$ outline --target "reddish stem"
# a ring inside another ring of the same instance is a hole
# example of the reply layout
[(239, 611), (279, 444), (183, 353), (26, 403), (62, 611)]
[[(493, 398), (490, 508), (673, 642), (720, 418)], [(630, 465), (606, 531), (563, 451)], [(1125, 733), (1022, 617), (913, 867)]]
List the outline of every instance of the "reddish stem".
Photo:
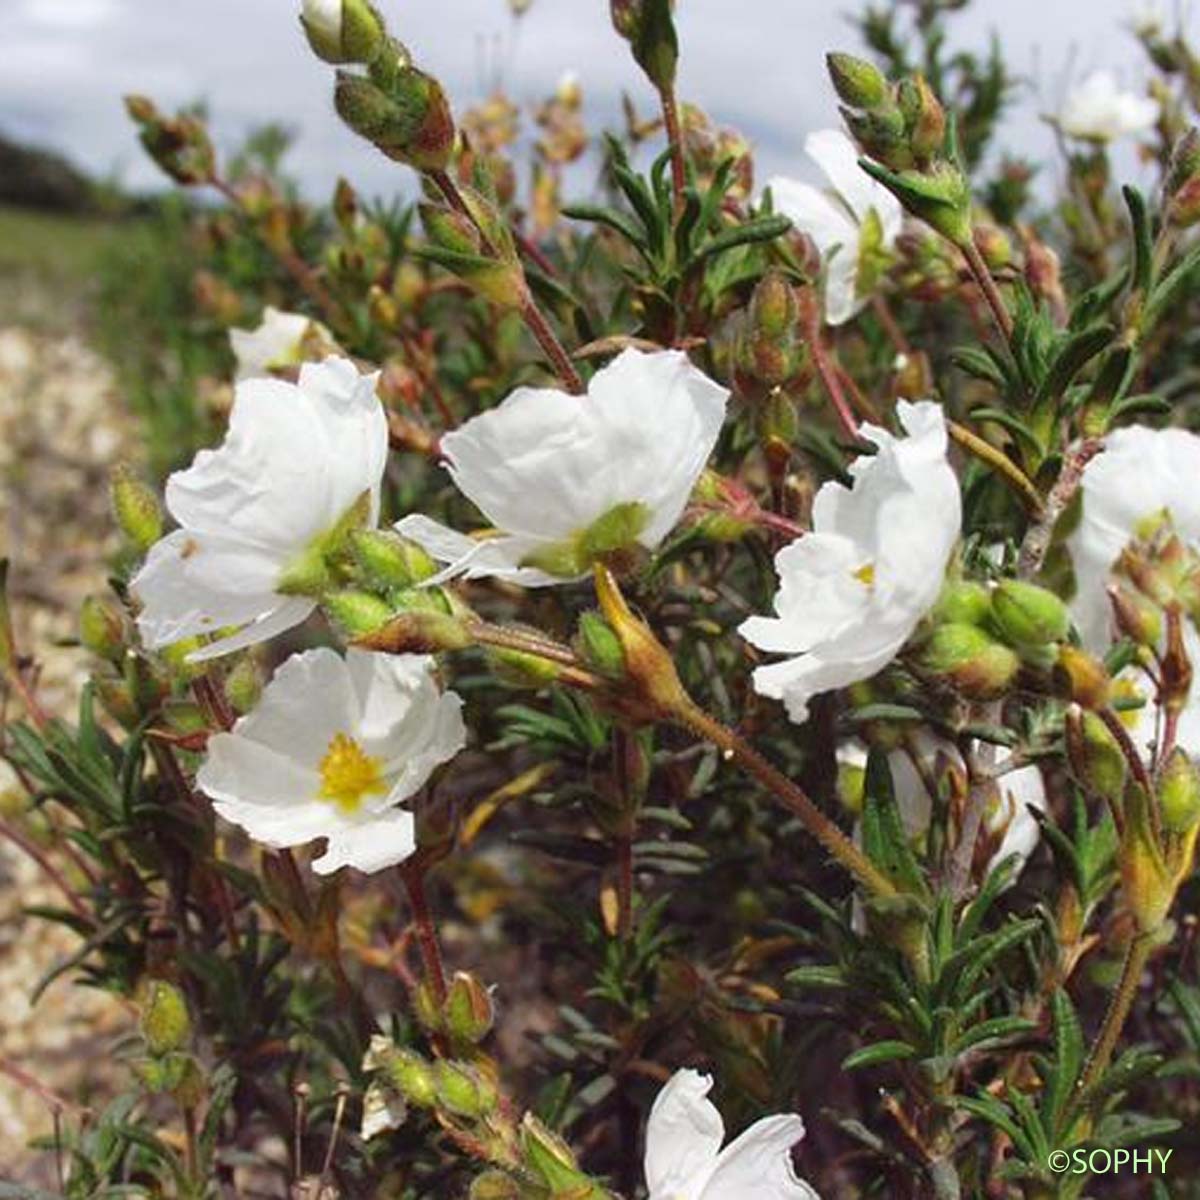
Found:
[(400, 865), (397, 869), (410, 903), (426, 980), (433, 992), (434, 998), (440, 1007), (447, 999), (447, 987), (443, 962), (436, 931), (429, 906), (425, 885), (425, 869), (419, 854)]

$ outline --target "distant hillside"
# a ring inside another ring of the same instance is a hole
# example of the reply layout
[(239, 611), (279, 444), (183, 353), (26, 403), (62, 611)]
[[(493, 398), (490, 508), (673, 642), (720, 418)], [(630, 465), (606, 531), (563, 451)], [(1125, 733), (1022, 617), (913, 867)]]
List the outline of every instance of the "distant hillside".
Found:
[(39, 148), (23, 145), (0, 135), (0, 204), (67, 213), (92, 213), (101, 209), (101, 191), (90, 178), (58, 154)]

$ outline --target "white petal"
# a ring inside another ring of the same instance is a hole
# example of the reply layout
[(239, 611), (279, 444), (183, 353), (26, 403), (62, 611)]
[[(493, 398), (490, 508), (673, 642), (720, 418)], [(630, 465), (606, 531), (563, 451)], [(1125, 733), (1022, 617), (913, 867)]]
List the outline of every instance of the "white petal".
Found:
[(657, 1096), (647, 1123), (644, 1167), (651, 1200), (698, 1200), (703, 1183), (714, 1168), (724, 1136), (724, 1125), (719, 1112), (707, 1098), (713, 1079), (689, 1068), (675, 1073)]
[(516, 565), (541, 544), (530, 539), (509, 537), (474, 538), (443, 525), (421, 514), (410, 514), (394, 525), (397, 532), (416, 543), (436, 560), (448, 564), (446, 568), (424, 582), (425, 587), (437, 586), (459, 577), (470, 579), (493, 577), (525, 587), (551, 586), (561, 584), (565, 580), (535, 568)]
[(330, 836), (325, 853), (312, 861), (313, 870), (320, 874), (329, 874), (344, 866), (349, 866), (365, 873), (372, 873), (402, 862), (416, 850), (415, 819), (412, 813), (404, 809), (391, 809)]
[(301, 343), (311, 323), (309, 318), (301, 314), (284, 312), (269, 306), (265, 310), (260, 324), (253, 330), (234, 328), (229, 331), (230, 342), (237, 364), (237, 380), (269, 375), (272, 369), (296, 364), (300, 361)]
[(805, 1127), (798, 1115), (777, 1115), (762, 1119), (750, 1127), (720, 1154), (716, 1168), (701, 1193), (700, 1200), (792, 1200), (819, 1200), (816, 1191), (796, 1176), (792, 1163), (791, 1148), (804, 1137)]
[(844, 206), (819, 188), (783, 177), (774, 177), (769, 184), (776, 210), (790, 219), (798, 231), (810, 237), (823, 257), (835, 246), (842, 246), (847, 250), (851, 259), (857, 260), (858, 226)]
[(303, 623), (316, 608), (315, 602), (301, 597), (284, 598), (273, 610), (261, 615), (238, 631), (226, 637), (218, 639), (188, 654), (186, 660), (190, 663), (205, 661), (270, 640), (281, 633)]
[(805, 142), (805, 150), (823, 171), (837, 192), (861, 225), (871, 210), (875, 211), (885, 232), (894, 227), (898, 228), (901, 210), (899, 203), (893, 195), (859, 166), (860, 153), (854, 143), (843, 131), (830, 129), (810, 133)]
[(838, 326), (850, 320), (862, 309), (869, 297), (858, 295), (858, 238), (844, 246), (836, 247), (826, 259), (824, 304), (826, 322), (832, 326)]
[(305, 21), (322, 34), (331, 39), (340, 39), (342, 22), (342, 0), (303, 0), (303, 14)]

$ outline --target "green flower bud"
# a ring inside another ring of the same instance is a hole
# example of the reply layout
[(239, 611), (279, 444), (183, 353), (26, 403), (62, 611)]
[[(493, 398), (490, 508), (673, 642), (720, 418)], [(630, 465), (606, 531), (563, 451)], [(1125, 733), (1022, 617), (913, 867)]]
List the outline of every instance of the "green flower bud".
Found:
[(454, 1115), (472, 1119), (481, 1119), (494, 1111), (498, 1098), (495, 1088), (478, 1070), (464, 1063), (441, 1059), (434, 1064), (434, 1077), (439, 1105)]
[(447, 99), (437, 80), (414, 67), (401, 63), (389, 77), (387, 90), (372, 80), (343, 71), (338, 72), (334, 96), (337, 113), (351, 129), (371, 142), (385, 155), (422, 171), (444, 170), (449, 164), (453, 152), (456, 130)]
[(865, 796), (866, 771), (864, 767), (855, 764), (839, 762), (837, 766), (836, 793), (838, 800), (847, 811), (856, 816), (861, 815)]
[(437, 1104), (438, 1093), (432, 1066), (420, 1055), (413, 1051), (402, 1048), (395, 1048), (389, 1053), (382, 1054), (380, 1066), (383, 1074), (391, 1086), (410, 1103), (416, 1107), (431, 1108)]
[(1015, 647), (1039, 647), (1063, 641), (1069, 635), (1071, 620), (1066, 605), (1053, 593), (1037, 585), (1014, 579), (1005, 579), (998, 584), (991, 596), (992, 614), (997, 631), (1004, 640)]
[(1200, 776), (1188, 755), (1177, 746), (1168, 758), (1161, 771), (1157, 783), (1159, 809), (1163, 827), (1174, 832), (1186, 832), (1200, 822)]
[(475, 640), (465, 622), (451, 615), (427, 611), (405, 611), (393, 615), (383, 627), (355, 639), (358, 645), (391, 653), (414, 653), (425, 654), (464, 649), (474, 644)]
[(83, 646), (98, 657), (118, 663), (124, 654), (126, 638), (125, 622), (120, 609), (106, 598), (93, 595), (87, 597), (82, 604), (79, 617), (79, 637)]
[(739, 347), (739, 366), (755, 379), (769, 387), (780, 385), (796, 373), (802, 362), (803, 346), (797, 334), (798, 307), (793, 289), (781, 272), (771, 270), (761, 279), (752, 296)]
[(624, 654), (617, 636), (600, 613), (594, 610), (589, 610), (580, 615), (574, 646), (576, 651), (589, 667), (599, 674), (616, 679), (621, 678), (625, 670)]
[(1115, 583), (1109, 586), (1108, 591), (1116, 625), (1122, 634), (1141, 646), (1157, 647), (1163, 634), (1163, 614), (1159, 606), (1141, 592), (1122, 583)]
[(1151, 823), (1147, 797), (1139, 786), (1129, 788), (1125, 827), (1118, 858), (1125, 898), (1141, 932), (1156, 933), (1166, 918), (1174, 899), (1177, 885), (1165, 860)]
[(465, 972), (456, 972), (449, 986), (445, 1010), (445, 1024), (450, 1034), (461, 1042), (474, 1044), (482, 1041), (491, 1030), (494, 1022), (494, 1006), (488, 989), (474, 976)]
[(162, 510), (156, 493), (147, 485), (126, 465), (120, 464), (112, 470), (110, 478), (110, 494), (113, 513), (118, 526), (124, 536), (135, 549), (143, 553), (161, 538), (163, 530)]
[(140, 1028), (149, 1052), (157, 1058), (184, 1047), (191, 1033), (190, 1020), (185, 1000), (180, 990), (166, 980), (150, 979), (143, 983), (139, 994)]
[(904, 117), (898, 108), (890, 106), (869, 112), (859, 113), (842, 107), (841, 114), (851, 133), (865, 152), (894, 170), (904, 170), (912, 166), (912, 154), (909, 145)]
[(462, 254), (478, 255), (483, 244), (480, 232), (473, 221), (466, 215), (443, 205), (426, 202), (419, 205), (419, 213), (424, 230), (428, 239), (440, 248)]
[(1128, 771), (1128, 765), (1119, 745), (1100, 717), (1076, 704), (1072, 704), (1067, 711), (1065, 724), (1068, 759), (1076, 779), (1090, 794), (1101, 797), (1116, 805), (1120, 805), (1124, 794)]
[(678, 58), (678, 43), (673, 21), (671, 0), (609, 0), (613, 25), (617, 32), (630, 42), (634, 58), (650, 80), (660, 91), (673, 88)]
[(1004, 694), (1019, 669), (1020, 660), (1010, 648), (992, 640), (986, 632), (975, 625), (949, 623), (936, 627), (919, 656), (919, 665), (925, 672), (949, 684), (966, 697), (979, 700), (996, 698)]
[(548, 1129), (532, 1113), (526, 1113), (521, 1126), (521, 1145), (528, 1166), (554, 1194), (564, 1193), (582, 1198), (592, 1196), (591, 1185), (589, 1178), (580, 1171), (573, 1153), (564, 1141)]
[(409, 588), (433, 576), (437, 570), (436, 564), (421, 547), (391, 531), (359, 529), (350, 534), (350, 548), (363, 579), (372, 586)]
[(300, 20), (310, 45), (316, 55), (324, 61), (335, 64), (350, 63), (369, 64), (382, 47), (385, 33), (381, 18), (366, 0), (304, 0)]
[(1095, 710), (1103, 707), (1108, 703), (1111, 693), (1111, 680), (1103, 664), (1085, 651), (1071, 645), (1064, 645), (1060, 648), (1054, 668), (1054, 677), (1060, 693), (1087, 709)]
[(889, 88), (887, 78), (872, 63), (846, 53), (832, 52), (826, 55), (827, 70), (836, 93), (844, 103), (854, 108), (868, 110), (878, 107), (889, 101)]
[(977, 582), (964, 580), (945, 586), (931, 614), (934, 623), (959, 623), (982, 625), (991, 614), (991, 593), (987, 586)]
[(519, 1184), (510, 1176), (499, 1170), (489, 1170), (474, 1179), (469, 1190), (469, 1200), (521, 1200), (524, 1194)]
[(235, 711), (240, 715), (247, 713), (255, 707), (261, 695), (263, 686), (261, 676), (253, 659), (248, 656), (242, 656), (236, 663), (227, 675), (224, 682), (225, 694)]
[(908, 122), (910, 147), (917, 164), (927, 164), (943, 150), (946, 133), (946, 115), (943, 107), (922, 75), (917, 75), (913, 79), (915, 94), (915, 107)]
[(170, 119), (161, 115), (150, 100), (142, 96), (126, 96), (125, 101), (128, 114), (141, 126), (140, 141), (151, 158), (170, 178), (185, 186), (209, 184), (215, 179), (215, 153), (203, 123), (194, 116), (183, 114)]
[(511, 686), (540, 689), (556, 681), (562, 674), (560, 664), (538, 655), (506, 648), (489, 647), (485, 653), (490, 667), (497, 679)]
[(392, 610), (384, 601), (369, 593), (360, 591), (345, 590), (330, 593), (323, 597), (322, 605), (326, 613), (342, 630), (346, 636), (353, 639), (376, 632), (386, 625), (392, 616)]

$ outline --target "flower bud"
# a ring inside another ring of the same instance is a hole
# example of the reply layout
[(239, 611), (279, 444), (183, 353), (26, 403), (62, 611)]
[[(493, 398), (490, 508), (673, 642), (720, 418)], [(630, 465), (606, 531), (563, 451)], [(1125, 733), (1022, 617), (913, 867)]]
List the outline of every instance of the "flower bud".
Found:
[(947, 585), (941, 593), (931, 614), (934, 623), (962, 623), (981, 626), (991, 614), (991, 593), (985, 584), (969, 580), (963, 580)]
[(795, 374), (800, 365), (803, 347), (797, 335), (798, 310), (794, 290), (780, 271), (771, 270), (761, 279), (752, 295), (741, 345), (740, 364), (743, 370), (768, 387), (781, 384)]
[(1163, 766), (1157, 781), (1158, 803), (1163, 828), (1175, 832), (1186, 832), (1200, 822), (1200, 777), (1195, 766), (1187, 754), (1180, 748), (1176, 746)]
[(449, 987), (445, 1008), (445, 1024), (450, 1034), (461, 1042), (474, 1044), (482, 1041), (491, 1030), (494, 1022), (494, 1007), (489, 990), (473, 975), (461, 971), (455, 973)]
[(1062, 645), (1054, 667), (1054, 676), (1061, 693), (1086, 709), (1095, 710), (1103, 707), (1108, 703), (1111, 693), (1111, 680), (1102, 662), (1082, 649), (1069, 645)]
[(86, 597), (81, 607), (79, 619), (79, 635), (81, 644), (98, 657), (118, 663), (124, 653), (126, 637), (125, 623), (119, 608), (108, 599), (94, 595)]
[(548, 1129), (531, 1113), (526, 1113), (521, 1126), (521, 1146), (528, 1166), (555, 1195), (564, 1194), (589, 1200), (597, 1194), (589, 1178), (580, 1171), (573, 1153), (564, 1141)]
[(1141, 788), (1130, 787), (1125, 827), (1118, 855), (1124, 896), (1140, 930), (1145, 933), (1157, 933), (1166, 918), (1174, 898), (1177, 885), (1164, 858), (1150, 820), (1147, 798)]
[(1069, 634), (1071, 622), (1067, 607), (1054, 593), (1037, 585), (1013, 579), (1005, 579), (998, 584), (991, 596), (992, 616), (997, 630), (1005, 641), (1017, 648), (1043, 646), (1063, 641)]
[(329, 63), (370, 63), (382, 47), (385, 31), (379, 16), (366, 0), (303, 0), (301, 23), (311, 47), (318, 57)]
[(473, 1119), (480, 1119), (490, 1114), (495, 1108), (498, 1098), (495, 1088), (478, 1070), (464, 1063), (441, 1059), (434, 1064), (434, 1076), (439, 1106), (458, 1116)]
[(474, 644), (474, 638), (465, 622), (452, 615), (420, 610), (412, 610), (393, 615), (383, 627), (356, 638), (356, 644), (391, 653), (419, 653), (424, 654), (463, 649)]
[(866, 153), (893, 170), (902, 171), (912, 166), (912, 154), (908, 142), (904, 117), (898, 108), (891, 106), (868, 112), (858, 113), (844, 107), (840, 109), (842, 117), (854, 137)]
[(575, 650), (588, 666), (599, 674), (616, 679), (621, 678), (624, 673), (624, 653), (617, 636), (599, 611), (589, 610), (581, 614), (574, 643)]
[(920, 165), (927, 164), (942, 151), (945, 142), (946, 128), (946, 115), (943, 107), (923, 76), (919, 74), (912, 78), (915, 95), (915, 104), (908, 119), (909, 145), (915, 160)]
[(450, 164), (456, 133), (448, 102), (438, 80), (414, 67), (400, 64), (390, 76), (386, 90), (370, 79), (339, 70), (335, 87), (335, 106), (340, 117), (354, 131), (373, 143), (386, 156), (422, 171), (443, 170)]
[(1200, 219), (1200, 130), (1192, 126), (1175, 145), (1164, 186), (1167, 219), (1179, 228), (1188, 227)]
[(1165, 711), (1177, 715), (1183, 710), (1189, 696), (1193, 679), (1193, 665), (1184, 643), (1182, 618), (1178, 608), (1173, 608), (1167, 612), (1167, 626), (1166, 645), (1160, 661), (1160, 681), (1159, 692)]
[(659, 91), (673, 88), (678, 56), (678, 45), (672, 17), (673, 0), (610, 0), (610, 11), (614, 29), (624, 38), (630, 42), (634, 58), (650, 80)]
[(391, 531), (358, 529), (351, 533), (349, 541), (350, 548), (363, 579), (372, 586), (408, 588), (420, 583), (437, 573), (436, 564), (421, 547)]
[(143, 553), (161, 538), (163, 529), (162, 510), (156, 493), (125, 464), (120, 464), (112, 470), (110, 478), (110, 494), (113, 513), (118, 526), (124, 536), (135, 549)]
[(225, 677), (224, 688), (226, 696), (236, 713), (243, 715), (251, 711), (257, 704), (262, 692), (263, 684), (257, 666), (250, 656), (242, 656)]
[(918, 663), (925, 672), (949, 684), (967, 698), (979, 700), (996, 698), (1004, 694), (1019, 669), (1020, 660), (1010, 648), (994, 640), (978, 626), (961, 623), (948, 623), (936, 627), (920, 654)]
[(510, 1176), (499, 1170), (489, 1170), (473, 1180), (468, 1193), (468, 1200), (521, 1200), (524, 1194), (519, 1184)]
[(191, 1028), (187, 1006), (182, 994), (173, 984), (161, 979), (149, 979), (142, 985), (139, 996), (140, 1028), (149, 1052), (157, 1058), (183, 1047), (190, 1036)]
[(1119, 806), (1123, 798), (1128, 771), (1128, 764), (1115, 738), (1101, 719), (1093, 712), (1083, 709), (1076, 703), (1068, 708), (1065, 719), (1066, 745), (1073, 774), (1086, 791)]
[(1151, 600), (1139, 591), (1122, 583), (1113, 583), (1107, 589), (1113, 610), (1115, 622), (1120, 632), (1140, 646), (1158, 647), (1163, 631), (1163, 615), (1161, 609)]
[(390, 606), (376, 596), (363, 591), (343, 590), (326, 594), (322, 599), (322, 605), (326, 613), (341, 629), (348, 638), (356, 639), (379, 630), (388, 623), (393, 614)]
[(889, 102), (889, 88), (887, 78), (872, 63), (846, 53), (833, 52), (826, 54), (826, 63), (831, 82), (839, 98), (847, 105), (857, 109), (870, 110)]
[(141, 128), (140, 141), (151, 158), (170, 178), (185, 186), (210, 184), (215, 177), (215, 154), (206, 129), (198, 118), (184, 114), (169, 119), (161, 115), (150, 100), (142, 96), (126, 96), (125, 101), (127, 112)]
[(432, 1067), (419, 1053), (403, 1048), (395, 1047), (378, 1055), (380, 1069), (391, 1086), (415, 1107), (430, 1108), (436, 1105), (438, 1094)]

